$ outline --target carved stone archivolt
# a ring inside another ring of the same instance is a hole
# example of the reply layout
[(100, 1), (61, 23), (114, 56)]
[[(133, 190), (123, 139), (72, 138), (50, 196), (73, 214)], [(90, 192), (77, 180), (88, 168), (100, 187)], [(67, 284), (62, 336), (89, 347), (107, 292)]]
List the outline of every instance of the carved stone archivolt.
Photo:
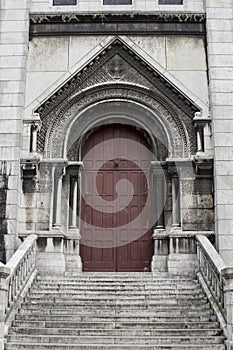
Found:
[[(132, 106), (131, 113), (128, 107), (126, 116), (124, 110), (119, 111), (125, 119), (125, 124), (129, 120), (135, 119), (135, 123), (148, 129), (154, 139), (159, 139), (165, 147), (169, 149), (169, 156), (176, 157), (183, 157), (196, 153), (196, 142), (193, 121), (194, 113), (198, 111), (198, 107), (166, 80), (162, 76), (127, 47), (118, 39), (106, 48), (85, 67), (75, 75), (51, 97), (37, 109), (42, 121), (42, 127), (38, 135), (37, 149), (48, 157), (66, 157), (74, 142), (87, 130), (90, 125), (94, 125), (101, 119), (106, 122), (107, 117), (111, 119), (111, 111), (110, 102), (115, 103), (120, 102), (122, 106), (127, 104)], [(95, 108), (102, 103), (108, 103), (109, 110), (95, 115)], [(141, 116), (134, 116), (136, 106), (142, 108)], [(76, 135), (76, 139), (71, 135), (72, 143), (69, 139), (68, 133), (72, 133)], [(83, 113), (92, 107), (92, 113)], [(115, 106), (114, 113), (118, 114)]]

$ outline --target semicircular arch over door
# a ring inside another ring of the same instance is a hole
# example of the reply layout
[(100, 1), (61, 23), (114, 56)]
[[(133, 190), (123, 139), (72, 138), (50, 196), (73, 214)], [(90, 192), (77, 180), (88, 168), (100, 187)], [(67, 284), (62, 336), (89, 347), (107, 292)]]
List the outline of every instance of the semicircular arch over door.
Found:
[(81, 190), (82, 194), (81, 205), (81, 239), (80, 254), (82, 259), (84, 271), (142, 271), (149, 269), (153, 253), (151, 218), (152, 214), (150, 194), (151, 196), (150, 165), (152, 158), (150, 140), (145, 133), (132, 126), (120, 124), (112, 124), (97, 128), (88, 133), (82, 149), (82, 158), (84, 166), (81, 181)]

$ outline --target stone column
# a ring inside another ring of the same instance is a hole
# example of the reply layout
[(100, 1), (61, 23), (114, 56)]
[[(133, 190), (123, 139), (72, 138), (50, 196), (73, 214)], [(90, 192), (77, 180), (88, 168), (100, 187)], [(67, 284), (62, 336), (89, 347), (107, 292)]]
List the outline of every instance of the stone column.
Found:
[(61, 225), (61, 211), (62, 191), (62, 184), (64, 173), (64, 165), (60, 166), (58, 166), (55, 168), (54, 179), (54, 192), (53, 219), (53, 227), (55, 228), (59, 228)]
[(206, 155), (210, 156), (211, 147), (210, 144), (210, 138), (209, 125), (211, 121), (212, 120), (208, 117), (203, 117), (201, 113), (196, 111), (194, 119), (194, 123), (196, 131), (197, 143), (197, 155)]
[(172, 179), (172, 226), (177, 227), (181, 226), (180, 225), (180, 191), (179, 178), (177, 174), (173, 174)]
[(203, 153), (204, 151), (204, 146), (203, 141), (204, 137), (203, 132), (203, 127), (201, 126), (197, 126), (196, 128), (197, 144), (197, 153)]
[(78, 228), (77, 227), (77, 217), (78, 199), (78, 179), (77, 177), (73, 177), (71, 180), (71, 197), (72, 195), (71, 202), (71, 207), (70, 226), (68, 226), (72, 229)]
[(69, 228), (66, 240), (65, 258), (66, 260), (66, 269), (68, 273), (73, 273), (73, 272), (77, 273), (82, 271), (82, 263), (80, 255), (80, 224), (79, 219), (80, 205), (80, 201), (81, 195), (78, 193), (81, 187), (80, 182), (81, 184), (81, 176), (80, 171), (82, 166), (82, 162), (69, 162), (69, 166), (68, 171), (70, 174), (70, 205), (69, 224)]
[(7, 281), (6, 281), (8, 276), (10, 275), (10, 269), (1, 263), (0, 264), (0, 350), (4, 350), (4, 339), (5, 319), (6, 315), (5, 313), (7, 305), (8, 287)]
[(232, 335), (233, 331), (233, 267), (228, 267), (223, 269), (222, 269), (221, 273), (225, 281), (224, 290), (224, 307), (226, 311), (227, 331), (227, 350), (232, 350), (233, 346), (233, 339)]
[(37, 134), (40, 128), (40, 124), (36, 122), (31, 125), (31, 149), (30, 151), (34, 153), (37, 151)]
[(156, 229), (164, 229), (164, 205), (165, 201), (164, 196), (164, 175), (162, 169), (156, 169), (154, 173), (155, 193), (155, 198), (156, 218), (157, 220), (156, 225)]
[(153, 223), (154, 225), (154, 230), (152, 238), (154, 239), (154, 254), (152, 258), (151, 265), (151, 270), (154, 272), (163, 271), (167, 271), (168, 244), (168, 238), (166, 235), (164, 221), (164, 205), (165, 201), (164, 180), (164, 175), (162, 167), (161, 162), (157, 161), (153, 161), (151, 164), (152, 175), (153, 181), (154, 191), (154, 199), (153, 203), (154, 219)]

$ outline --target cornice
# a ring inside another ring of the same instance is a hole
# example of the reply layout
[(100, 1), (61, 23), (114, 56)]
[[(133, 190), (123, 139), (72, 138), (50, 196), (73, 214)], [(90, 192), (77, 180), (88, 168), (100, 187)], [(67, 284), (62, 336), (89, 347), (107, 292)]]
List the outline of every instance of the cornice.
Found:
[(102, 22), (113, 21), (128, 22), (129, 20), (132, 22), (138, 21), (145, 22), (151, 22), (149, 21), (158, 22), (195, 23), (205, 23), (205, 13), (195, 13), (177, 12), (171, 13), (165, 12), (149, 13), (145, 14), (133, 13), (97, 13), (87, 14), (76, 12), (78, 13), (72, 13), (35, 13), (30, 15), (30, 19), (31, 23), (55, 23), (60, 22), (67, 23), (72, 22), (72, 23), (76, 22), (80, 23), (91, 22), (93, 23), (101, 21)]
[(94, 13), (90, 14), (84, 13), (75, 12), (71, 13), (31, 13), (30, 18), (30, 37), (37, 36), (66, 35), (77, 34), (81, 35), (94, 34), (101, 34), (105, 33), (110, 34), (159, 34), (163, 33), (172, 34), (195, 34), (203, 35), (205, 32), (205, 19), (206, 17), (204, 13), (199, 13), (173, 12), (175, 13), (161, 12), (145, 13), (143, 14), (131, 12), (127, 13), (122, 13), (118, 12), (114, 13)]

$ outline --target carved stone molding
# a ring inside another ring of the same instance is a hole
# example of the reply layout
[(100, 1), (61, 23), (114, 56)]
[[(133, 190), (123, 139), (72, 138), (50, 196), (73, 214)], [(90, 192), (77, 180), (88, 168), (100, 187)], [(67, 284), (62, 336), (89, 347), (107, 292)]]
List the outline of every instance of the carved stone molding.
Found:
[[(49, 144), (53, 133), (53, 144), (60, 144), (67, 126), (77, 114), (87, 107), (104, 100), (128, 100), (138, 102), (154, 111), (158, 111), (171, 133), (173, 133), (172, 142), (172, 147), (177, 150), (176, 156), (184, 156), (183, 145), (187, 152), (195, 153), (196, 144), (195, 133), (193, 123), (193, 114), (198, 111), (198, 108), (190, 99), (177, 89), (158, 72), (150, 66), (140, 57), (123, 43), (120, 39), (116, 39), (96, 57), (77, 73), (35, 111), (40, 114), (42, 122), (42, 127), (38, 135), (38, 139), (37, 148), (42, 154), (45, 150), (45, 143)], [(61, 152), (54, 153), (52, 157), (62, 157)], [(47, 153), (46, 156), (52, 156)], [(61, 132), (59, 132), (58, 125)]]
[[(75, 115), (94, 103), (100, 102), (109, 98), (112, 101), (116, 100), (117, 101), (129, 99), (132, 103), (139, 102), (160, 114), (167, 125), (167, 131), (170, 135), (171, 146), (175, 153), (175, 156), (180, 157), (184, 156), (183, 151), (183, 147), (185, 147), (187, 152), (190, 150), (190, 146), (193, 147), (193, 142), (195, 139), (195, 134), (190, 132), (190, 141), (186, 137), (186, 132), (183, 124), (179, 119), (174, 110), (167, 105), (168, 110), (151, 96), (149, 96), (141, 90), (133, 89), (132, 90), (124, 86), (124, 90), (120, 86), (115, 87), (107, 86), (104, 89), (96, 90), (89, 94), (78, 96), (76, 98), (72, 105), (65, 105), (59, 110), (57, 112), (53, 111), (53, 120), (50, 120), (50, 114), (45, 118), (45, 122), (40, 136), (44, 138), (44, 142), (41, 137), (41, 146), (45, 141), (45, 136), (48, 139), (47, 148), (51, 153), (46, 156), (59, 157), (60, 158), (63, 146), (61, 141), (65, 132), (66, 127), (75, 116)], [(155, 117), (143, 116), (142, 114), (140, 121), (155, 131), (152, 133), (155, 137), (158, 132), (158, 139), (163, 139), (162, 129), (160, 130)], [(96, 120), (96, 116), (90, 114), (79, 118), (79, 129), (84, 131), (87, 126), (91, 124)]]
[[(48, 113), (62, 101), (76, 91), (81, 91), (81, 88), (86, 87), (85, 81), (89, 80), (87, 86), (92, 86), (90, 84), (113, 81), (110, 77), (106, 75), (106, 69), (102, 72), (102, 76), (98, 75), (98, 79), (96, 79), (97, 73), (104, 65), (108, 67), (113, 62), (116, 60), (116, 56), (124, 60), (126, 65), (125, 70), (127, 74), (124, 79), (128, 82), (136, 83), (141, 85), (143, 76), (145, 83), (152, 91), (156, 91), (160, 92), (161, 96), (166, 96), (186, 112), (192, 118), (194, 113), (199, 111), (198, 107), (189, 98), (176, 88), (158, 72), (150, 66), (140, 57), (120, 40), (118, 38), (113, 42), (98, 55), (81, 70), (76, 74), (35, 111), (40, 114), (41, 118)], [(132, 69), (136, 69), (136, 74), (132, 74)]]
[(171, 22), (180, 23), (205, 23), (205, 13), (184, 13), (186, 12), (178, 13), (160, 12), (151, 14), (149, 13), (145, 14), (129, 13), (100, 13), (88, 14), (76, 13), (72, 12), (72, 13), (61, 14), (57, 13), (37, 14), (31, 14), (30, 19), (31, 23), (56, 23), (60, 22), (67, 23), (81, 23), (79, 22), (88, 23), (86, 22), (98, 23), (98, 21), (105, 22), (113, 21), (117, 22), (119, 20), (122, 22), (130, 22), (143, 21), (146, 23), (151, 21), (155, 22), (163, 22), (167, 23)]
[(162, 34), (191, 35), (205, 35), (205, 14), (201, 13), (176, 13), (160, 12), (151, 14), (121, 13), (110, 13), (104, 12), (92, 14), (72, 13), (61, 14), (57, 13), (39, 14), (31, 14), (30, 19), (30, 37), (40, 36), (67, 35), (77, 34), (81, 35), (92, 34), (98, 35), (102, 34), (127, 35), (133, 34), (150, 35)]

